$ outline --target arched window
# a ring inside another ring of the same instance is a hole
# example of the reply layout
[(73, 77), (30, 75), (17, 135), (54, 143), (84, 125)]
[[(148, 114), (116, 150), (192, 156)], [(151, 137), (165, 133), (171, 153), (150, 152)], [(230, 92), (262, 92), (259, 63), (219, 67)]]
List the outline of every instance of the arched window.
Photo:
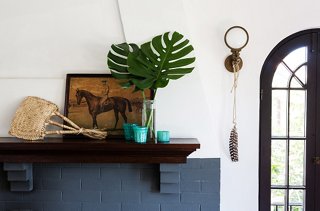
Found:
[(261, 88), (260, 109), (260, 150), (259, 183), (259, 211), (320, 211), (320, 205), (319, 200), (320, 192), (320, 170), (318, 165), (320, 162), (320, 140), (320, 29), (312, 29), (299, 32), (292, 35), (283, 40), (274, 48), (265, 61), (261, 74), (260, 83)]

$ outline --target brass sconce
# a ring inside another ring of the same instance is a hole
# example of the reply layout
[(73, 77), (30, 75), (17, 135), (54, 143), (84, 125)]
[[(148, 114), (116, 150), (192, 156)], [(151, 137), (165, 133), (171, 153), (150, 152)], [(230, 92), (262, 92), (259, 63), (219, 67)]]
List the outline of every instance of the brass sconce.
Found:
[(233, 73), (234, 77), (233, 80), (233, 84), (231, 92), (233, 93), (233, 120), (232, 122), (233, 126), (230, 133), (229, 142), (229, 150), (231, 161), (238, 162), (239, 160), (238, 140), (237, 123), (236, 99), (237, 94), (236, 94), (238, 82), (239, 72), (243, 65), (243, 62), (240, 56), (240, 52), (247, 44), (249, 40), (249, 35), (247, 31), (243, 27), (239, 26), (233, 26), (227, 30), (224, 36), (224, 40), (226, 45), (230, 49), (232, 54), (227, 57), (224, 62), (225, 66), (228, 71)]
[[(224, 36), (224, 41), (226, 45), (231, 51), (232, 54), (228, 56), (225, 60), (225, 65), (226, 69), (230, 72), (238, 71), (242, 68), (243, 64), (242, 60), (240, 56), (240, 52), (247, 44), (249, 40), (249, 35), (247, 31), (247, 30), (240, 26), (233, 26), (227, 30)], [(238, 66), (238, 70), (234, 70), (234, 67), (236, 63)]]

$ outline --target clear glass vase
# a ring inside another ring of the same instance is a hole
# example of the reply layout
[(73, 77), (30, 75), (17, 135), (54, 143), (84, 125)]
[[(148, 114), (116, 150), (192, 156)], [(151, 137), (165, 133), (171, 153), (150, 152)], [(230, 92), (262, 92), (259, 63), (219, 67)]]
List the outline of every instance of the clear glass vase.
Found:
[(156, 112), (155, 101), (153, 100), (145, 100), (143, 101), (142, 120), (142, 125), (146, 127), (148, 127), (148, 139), (155, 139), (155, 133), (156, 129), (155, 128)]

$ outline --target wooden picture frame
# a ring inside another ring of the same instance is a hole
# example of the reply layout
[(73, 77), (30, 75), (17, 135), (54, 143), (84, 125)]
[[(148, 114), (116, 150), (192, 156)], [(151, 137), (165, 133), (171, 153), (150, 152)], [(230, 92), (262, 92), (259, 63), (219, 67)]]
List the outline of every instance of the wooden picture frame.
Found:
[[(66, 85), (65, 104), (64, 115), (81, 127), (86, 128), (94, 128), (109, 132), (107, 138), (124, 138), (122, 125), (126, 122), (131, 123), (136, 123), (141, 125), (141, 116), (143, 104), (143, 99), (141, 91), (133, 92), (133, 87), (126, 89), (122, 88), (119, 84), (120, 80), (113, 78), (111, 74), (67, 74), (66, 79)], [(145, 93), (147, 99), (153, 99), (153, 94), (151, 90), (147, 90)]]

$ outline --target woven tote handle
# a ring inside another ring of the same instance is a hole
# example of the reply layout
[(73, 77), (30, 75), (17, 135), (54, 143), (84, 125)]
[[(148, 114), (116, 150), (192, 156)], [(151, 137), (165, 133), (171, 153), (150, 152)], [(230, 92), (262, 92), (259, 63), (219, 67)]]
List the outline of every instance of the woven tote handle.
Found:
[(46, 135), (59, 134), (82, 134), (88, 137), (95, 139), (105, 139), (107, 135), (107, 132), (93, 129), (88, 129), (82, 128), (80, 127), (69, 119), (58, 112), (57, 111), (52, 114), (59, 117), (62, 119), (70, 125), (71, 126), (66, 125), (50, 120), (48, 122), (48, 124), (50, 124), (67, 130), (46, 131), (45, 133)]

